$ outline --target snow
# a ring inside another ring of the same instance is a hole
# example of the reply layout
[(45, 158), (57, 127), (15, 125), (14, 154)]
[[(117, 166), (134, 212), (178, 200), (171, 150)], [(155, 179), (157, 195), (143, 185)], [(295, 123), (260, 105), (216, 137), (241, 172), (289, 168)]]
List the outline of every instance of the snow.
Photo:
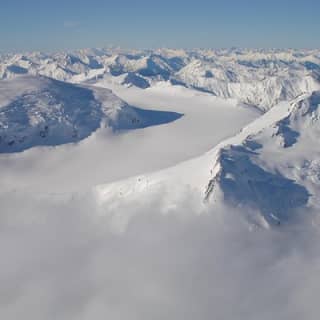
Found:
[[(86, 139), (76, 144), (67, 145), (56, 148), (32, 148), (20, 154), (4, 155), (0, 158), (0, 166), (10, 162), (3, 175), (1, 184), (3, 188), (27, 188), (32, 190), (56, 192), (63, 190), (69, 191), (92, 187), (96, 185), (117, 180), (136, 175), (163, 169), (204, 153), (214, 145), (227, 137), (234, 135), (244, 126), (260, 115), (256, 110), (239, 106), (233, 101), (225, 101), (208, 94), (198, 93), (186, 88), (163, 84), (163, 86), (146, 90), (132, 88), (112, 87), (113, 91), (132, 106), (137, 106), (145, 110), (157, 110), (157, 121), (161, 121), (161, 111), (165, 115), (174, 116), (184, 114), (176, 121), (171, 122), (157, 126), (151, 126), (147, 128), (114, 133), (107, 128), (99, 130)], [(110, 91), (103, 88), (94, 88), (98, 101), (103, 101), (103, 95), (107, 94), (107, 102), (112, 106), (116, 105), (110, 98)], [(33, 170), (26, 172), (23, 169), (26, 163), (33, 163)], [(16, 171), (22, 172), (17, 179), (13, 179)], [(67, 178), (68, 183), (61, 185), (60, 181)], [(152, 120), (149, 115), (148, 123), (152, 124)], [(107, 110), (103, 112), (110, 118)], [(142, 119), (146, 116), (138, 113)], [(122, 101), (112, 96), (117, 102)]]
[[(310, 96), (304, 96), (291, 103), (281, 103), (242, 129), (240, 133), (229, 139), (223, 141), (204, 155), (173, 167), (150, 175), (139, 176), (109, 185), (101, 185), (96, 188), (96, 198), (101, 207), (107, 208), (111, 203), (120, 202), (136, 203), (137, 199), (146, 197), (157, 192), (163, 194), (169, 207), (177, 203), (177, 197), (185, 193), (185, 189), (192, 189), (194, 193), (198, 194), (198, 203), (204, 198), (217, 205), (224, 203), (237, 207), (245, 207), (252, 212), (248, 219), (252, 223), (262, 226), (282, 223), (294, 218), (296, 209), (309, 205), (311, 195), (319, 194), (318, 180), (312, 175), (306, 178), (306, 173), (301, 167), (301, 163), (309, 164), (308, 159), (317, 159), (319, 153), (315, 139), (319, 136), (317, 125), (320, 99), (318, 93), (314, 93)], [(288, 144), (277, 143), (279, 132), (273, 128), (282, 128), (284, 123), (289, 129), (285, 133), (289, 135), (298, 130), (301, 135), (294, 144), (298, 151), (290, 152)], [(313, 202), (312, 210), (317, 210), (319, 205), (317, 200)], [(298, 149), (302, 147), (307, 151), (303, 153)], [(281, 151), (281, 157), (275, 156)], [(162, 190), (171, 190), (168, 194)], [(304, 171), (302, 179), (300, 171)]]
[(315, 50), (239, 50), (172, 50), (167, 49), (145, 50), (99, 49), (101, 50), (80, 50), (75, 52), (48, 54), (34, 53), (22, 55), (15, 55), (3, 57), (0, 61), (0, 78), (11, 78), (22, 73), (38, 74), (65, 81), (78, 83), (88, 81), (94, 83), (105, 78), (127, 85), (131, 85), (146, 88), (168, 80), (172, 83), (212, 93), (218, 97), (236, 99), (240, 102), (255, 106), (264, 112), (280, 102), (291, 100), (301, 94), (308, 93), (319, 89), (320, 67), (319, 52)]
[(89, 136), (99, 128), (110, 128), (114, 131), (142, 128), (152, 125), (166, 123), (178, 119), (182, 114), (139, 109), (131, 107), (107, 90), (97, 90), (74, 85), (47, 78), (26, 75), (9, 80), (3, 80), (0, 84), (0, 92), (3, 92), (3, 97), (0, 102), (0, 152), (16, 152), (40, 145), (56, 145), (79, 141)]
[[(148, 194), (165, 193), (168, 208), (174, 207), (175, 202), (186, 189), (192, 189), (197, 196), (200, 209), (203, 200), (240, 207), (245, 206), (253, 212), (252, 221), (262, 221), (264, 225), (290, 220), (290, 212), (314, 202), (312, 195), (317, 188), (305, 180), (309, 173), (304, 172), (304, 181), (297, 172), (310, 166), (314, 169), (316, 165), (309, 155), (316, 156), (316, 150), (308, 150), (306, 158), (293, 153), (290, 159), (284, 156), (301, 145), (300, 140), (306, 135), (315, 141), (319, 135), (316, 130), (304, 132), (305, 126), (312, 128), (319, 117), (314, 111), (294, 112), (299, 104), (316, 105), (317, 93), (310, 93), (317, 86), (316, 79), (300, 65), (312, 60), (307, 66), (315, 70), (316, 54), (308, 52), (298, 59), (294, 59), (294, 52), (256, 53), (252, 56), (245, 52), (221, 55), (217, 52), (204, 52), (200, 50), (183, 54), (174, 60), (170, 53), (137, 52), (130, 54), (123, 52), (100, 53), (94, 58), (85, 52), (74, 54), (57, 54), (50, 57), (40, 54), (34, 56), (39, 60), (55, 58), (61, 67), (72, 69), (70, 80), (81, 84), (69, 84), (40, 76), (20, 75), (2, 82), (2, 152), (13, 152), (32, 148), (20, 155), (5, 156), (2, 161), (11, 163), (3, 177), (3, 185), (7, 188), (17, 188), (55, 192), (93, 189), (99, 206), (106, 207), (125, 202), (135, 202)], [(16, 170), (21, 171), (25, 162), (32, 162), (35, 172), (47, 172), (50, 167), (56, 170), (29, 183), (33, 172), (22, 173), (17, 181), (11, 177)], [(216, 81), (214, 87), (228, 85), (228, 94), (207, 92), (209, 81)], [(63, 144), (67, 142), (78, 142), (58, 149), (42, 148), (40, 161), (36, 146)], [(175, 84), (163, 74), (164, 70), (184, 82), (183, 86)], [(24, 67), (31, 64), (28, 56), (14, 56), (11, 60), (24, 62)], [(188, 89), (192, 76), (206, 82)], [(280, 152), (282, 164), (276, 165), (269, 157)], [(246, 84), (260, 77), (264, 78), (256, 85)], [(128, 167), (128, 148), (131, 144), (135, 150), (129, 154), (130, 164)], [(61, 186), (59, 181), (67, 176), (69, 183)], [(281, 199), (291, 190), (286, 203)], [(177, 67), (172, 66), (173, 61), (182, 63)], [(239, 94), (252, 100), (245, 101)], [(271, 190), (277, 190), (273, 199)], [(84, 73), (84, 66), (91, 70)], [(306, 121), (306, 114), (313, 113)], [(259, 103), (251, 99), (260, 98)], [(81, 167), (83, 174), (77, 174)], [(316, 181), (313, 174), (311, 180)]]

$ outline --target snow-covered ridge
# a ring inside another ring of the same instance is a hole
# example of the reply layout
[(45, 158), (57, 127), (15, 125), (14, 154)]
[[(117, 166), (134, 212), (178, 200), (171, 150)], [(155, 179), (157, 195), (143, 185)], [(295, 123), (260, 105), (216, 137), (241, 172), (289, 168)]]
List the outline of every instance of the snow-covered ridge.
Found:
[(140, 109), (130, 106), (113, 94), (109, 89), (98, 89), (67, 83), (41, 76), (22, 75), (12, 79), (0, 80), (0, 152), (12, 152), (21, 151), (37, 145), (56, 145), (79, 141), (87, 137), (99, 128), (110, 128), (114, 130), (124, 130), (144, 127), (173, 121), (182, 115), (174, 113), (153, 111)]
[(93, 84), (98, 84), (105, 78), (111, 78), (115, 81), (126, 86), (132, 85), (145, 89), (160, 81), (169, 81), (173, 84), (179, 84), (208, 92), (223, 98), (235, 98), (240, 102), (256, 106), (265, 111), (282, 101), (290, 100), (301, 94), (308, 93), (319, 89), (320, 69), (320, 50), (242, 50), (238, 49), (222, 50), (172, 50), (167, 49), (147, 50), (93, 49), (87, 49), (68, 53), (58, 53), (52, 54), (34, 53), (15, 55), (7, 55), (0, 58), (0, 79), (10, 78), (23, 73), (44, 75), (55, 79), (77, 83), (89, 81)]
[(224, 98), (234, 98), (243, 103), (259, 107), (261, 110), (265, 111), (282, 101), (289, 101), (301, 94), (305, 93), (309, 93), (319, 88), (319, 84), (317, 78), (308, 70), (303, 65), (292, 63), (285, 64), (280, 61), (260, 63), (250, 62), (244, 65), (242, 61), (227, 61), (223, 63), (216, 61), (207, 61), (195, 60), (177, 73), (176, 77), (179, 82), (198, 89), (207, 91)]
[(246, 205), (262, 214), (262, 219), (268, 223), (278, 223), (288, 220), (293, 216), (296, 209), (305, 206), (319, 208), (319, 181), (320, 168), (317, 160), (320, 154), (317, 142), (320, 136), (319, 126), (320, 112), (320, 92), (313, 92), (310, 96), (301, 98), (291, 104), (287, 116), (280, 115), (272, 125), (268, 125), (249, 135), (240, 143), (232, 144), (223, 148), (219, 152), (215, 166), (216, 171), (209, 183), (206, 192), (207, 199), (213, 199), (220, 196), (226, 201), (236, 206)]

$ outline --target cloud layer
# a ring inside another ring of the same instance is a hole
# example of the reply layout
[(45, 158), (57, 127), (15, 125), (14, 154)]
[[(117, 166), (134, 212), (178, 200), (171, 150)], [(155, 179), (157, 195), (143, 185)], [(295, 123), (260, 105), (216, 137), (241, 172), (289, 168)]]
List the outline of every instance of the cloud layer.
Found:
[(0, 234), (1, 259), (0, 278), (0, 314), (2, 319), (67, 319), (88, 320), (105, 318), (112, 319), (185, 319), (317, 319), (317, 293), (320, 288), (318, 273), (320, 267), (318, 241), (319, 236), (313, 228), (301, 223), (268, 231), (250, 230), (241, 213), (224, 207), (214, 212), (208, 207), (199, 215), (195, 215), (191, 197), (187, 194), (170, 214), (161, 214), (161, 195), (155, 196), (132, 208), (117, 208), (132, 217), (126, 229), (122, 233), (114, 232), (109, 220), (110, 212), (99, 213), (91, 194), (81, 194), (70, 196), (45, 196), (15, 192), (0, 194), (1, 207)]

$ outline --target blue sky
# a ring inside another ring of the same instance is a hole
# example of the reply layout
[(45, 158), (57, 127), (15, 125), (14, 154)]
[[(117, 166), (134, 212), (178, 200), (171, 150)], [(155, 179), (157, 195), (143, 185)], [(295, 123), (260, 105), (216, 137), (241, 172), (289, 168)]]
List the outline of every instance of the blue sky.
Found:
[(150, 0), (103, 0), (0, 0), (0, 51), (42, 50), (46, 51), (87, 47), (99, 47), (111, 45), (137, 48), (172, 47), (183, 47), (187, 48), (200, 47), (220, 48), (225, 47), (278, 47), (315, 48), (320, 47), (320, 20), (318, 16), (320, 12), (320, 0), (270, 0), (266, 1), (256, 0), (230, 0), (220, 1), (196, 0), (190, 1), (160, 0), (156, 1)]

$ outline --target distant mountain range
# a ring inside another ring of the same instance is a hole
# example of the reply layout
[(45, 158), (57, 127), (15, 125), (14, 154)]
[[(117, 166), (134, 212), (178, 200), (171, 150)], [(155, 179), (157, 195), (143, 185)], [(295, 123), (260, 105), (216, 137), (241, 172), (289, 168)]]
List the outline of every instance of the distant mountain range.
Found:
[(222, 50), (174, 50), (170, 49), (144, 50), (96, 49), (85, 49), (69, 53), (57, 53), (51, 54), (37, 53), (6, 55), (0, 56), (0, 79), (7, 79), (23, 74), (42, 75), (58, 80), (76, 83), (89, 82), (93, 84), (98, 84), (104, 81), (113, 81), (128, 86), (132, 85), (144, 89), (149, 87), (160, 81), (168, 81), (174, 85), (178, 84), (214, 94), (219, 97), (236, 99), (243, 103), (255, 106), (264, 111), (269, 109), (277, 103), (295, 98), (301, 94), (310, 93), (319, 88), (320, 72), (320, 50), (242, 50), (238, 49)]

